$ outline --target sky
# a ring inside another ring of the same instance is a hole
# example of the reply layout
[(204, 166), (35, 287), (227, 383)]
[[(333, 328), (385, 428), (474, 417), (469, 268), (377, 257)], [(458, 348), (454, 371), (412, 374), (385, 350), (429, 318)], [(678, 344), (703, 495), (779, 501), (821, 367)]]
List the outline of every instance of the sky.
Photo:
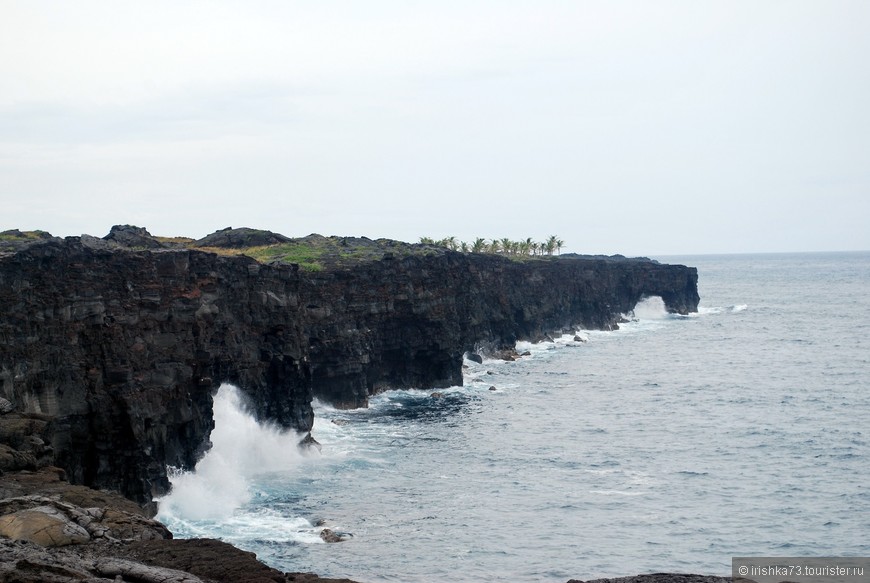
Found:
[(564, 239), (566, 252), (638, 255), (855, 250), (870, 250), (870, 2), (841, 0), (482, 0), (250, 1), (0, 0), (0, 229), (42, 229), (58, 236), (106, 234), (115, 223), (144, 226), (154, 235), (200, 237), (224, 227), (255, 227), (295, 236), (316, 233), (418, 241), (420, 237)]

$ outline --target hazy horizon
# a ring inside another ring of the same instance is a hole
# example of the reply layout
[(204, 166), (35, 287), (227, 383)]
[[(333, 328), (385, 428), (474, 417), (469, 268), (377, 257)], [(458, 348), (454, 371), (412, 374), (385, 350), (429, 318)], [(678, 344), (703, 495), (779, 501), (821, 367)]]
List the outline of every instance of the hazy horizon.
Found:
[(658, 256), (675, 255), (868, 250), (870, 241), (870, 75), (864, 61), (870, 50), (870, 3), (849, 0), (591, 1), (544, 0), (538, 3), (486, 0), (430, 4), (377, 0), (363, 4), (348, 2), (127, 2), (28, 3), (0, 1), (0, 229), (45, 230), (59, 236), (107, 234), (113, 224), (141, 225), (155, 235), (200, 237), (228, 226), (267, 229), (297, 238), (312, 233), (416, 241), (421, 237), (544, 239), (553, 234), (565, 240), (565, 252)]

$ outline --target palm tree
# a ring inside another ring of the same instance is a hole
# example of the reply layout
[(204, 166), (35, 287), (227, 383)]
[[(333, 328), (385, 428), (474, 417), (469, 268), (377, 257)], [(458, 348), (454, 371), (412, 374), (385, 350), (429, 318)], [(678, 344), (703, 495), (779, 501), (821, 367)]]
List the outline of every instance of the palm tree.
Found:
[(435, 240), (433, 238), (424, 236), (420, 238), (419, 243), (432, 245), (436, 244)]
[(531, 249), (530, 240), (526, 239), (528, 240), (520, 242), (519, 241), (518, 250), (520, 254), (525, 256), (529, 255)]
[(490, 244), (489, 248), (489, 252), (495, 254), (499, 253), (501, 250), (501, 245), (499, 241), (500, 240), (493, 239)]
[(511, 254), (513, 251), (513, 242), (508, 238), (501, 238), (501, 245), (502, 249), (505, 254)]
[(483, 253), (487, 245), (485, 239), (478, 237), (474, 241), (470, 250), (474, 253)]
[(525, 250), (524, 255), (534, 254), (535, 243), (531, 237), (528, 237), (523, 243)]
[(458, 246), (457, 241), (455, 236), (450, 236), (443, 239), (439, 242), (440, 245), (456, 252)]
[(557, 238), (555, 242), (556, 248), (558, 253), (561, 254), (561, 250), (564, 244), (563, 240)]
[(550, 236), (544, 244), (544, 248), (548, 255), (552, 256), (556, 248), (557, 237), (553, 235), (554, 236)]

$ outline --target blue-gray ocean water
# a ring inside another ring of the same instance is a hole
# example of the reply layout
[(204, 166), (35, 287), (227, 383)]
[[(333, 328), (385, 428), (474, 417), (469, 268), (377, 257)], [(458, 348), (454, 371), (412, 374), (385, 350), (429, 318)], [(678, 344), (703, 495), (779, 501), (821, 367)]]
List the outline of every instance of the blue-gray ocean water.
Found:
[[(699, 267), (700, 313), (689, 317), (668, 316), (655, 298), (637, 307), (633, 321), (614, 332), (579, 332), (586, 343), (567, 336), (552, 343), (519, 346), (533, 354), (517, 362), (469, 363), (464, 386), (444, 390), (440, 399), (425, 391), (394, 391), (373, 398), (370, 409), (344, 412), (318, 405), (314, 436), (324, 446), (321, 455), (298, 455), (295, 438), (258, 426), (240, 411), (233, 389), (225, 386), (217, 396), (215, 447), (194, 473), (175, 476), (173, 494), (161, 503), (161, 516), (178, 536), (214, 536), (256, 552), (262, 560), (280, 569), (354, 578), (360, 581), (562, 581), (655, 572), (729, 574), (732, 555), (870, 555), (870, 253), (665, 257), (660, 258)], [(317, 536), (323, 527), (354, 534), (346, 543), (326, 544)]]

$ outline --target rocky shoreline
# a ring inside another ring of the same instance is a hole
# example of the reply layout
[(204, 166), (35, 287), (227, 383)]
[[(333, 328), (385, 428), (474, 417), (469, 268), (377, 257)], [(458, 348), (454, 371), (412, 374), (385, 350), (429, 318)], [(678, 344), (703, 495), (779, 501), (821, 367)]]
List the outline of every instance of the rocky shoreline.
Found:
[(148, 517), (144, 509), (119, 494), (71, 484), (64, 480), (64, 470), (50, 466), (34, 471), (8, 472), (0, 476), (0, 583), (128, 582), (147, 583), (268, 583), (354, 583), (346, 579), (325, 579), (306, 573), (282, 573), (259, 562), (254, 554), (240, 550), (226, 543), (211, 539), (176, 540), (164, 525)]
[[(354, 583), (351, 579), (324, 578), (312, 573), (283, 573), (258, 561), (255, 555), (214, 539), (173, 539), (171, 534), (161, 523), (149, 518), (141, 507), (118, 494), (70, 484), (64, 480), (63, 469), (46, 467), (36, 471), (20, 471), (0, 475), (0, 583)], [(732, 578), (699, 575), (659, 573), (609, 579), (582, 580), (572, 579), (567, 583), (732, 583)]]
[[(255, 555), (214, 539), (173, 539), (171, 533), (160, 523), (147, 517), (144, 511), (134, 503), (117, 494), (69, 484), (63, 478), (63, 469), (47, 467), (35, 472), (22, 471), (0, 475), (0, 583), (358, 583), (349, 579), (324, 578), (312, 573), (283, 573), (258, 561)], [(732, 578), (699, 575), (659, 573), (609, 579), (580, 580), (572, 579), (567, 583), (732, 583)]]
[(479, 352), (510, 354), (517, 340), (538, 340), (561, 330), (613, 327), (643, 296), (660, 295), (670, 311), (684, 314), (698, 309), (697, 272), (692, 268), (659, 264), (651, 260), (576, 256), (522, 261), (392, 241), (312, 236), (296, 240), (265, 231), (229, 228), (198, 241), (154, 237), (140, 227), (118, 226), (102, 239), (86, 235), (61, 239), (39, 232), (6, 231), (0, 235), (0, 581), (180, 581), (342, 581), (279, 572), (259, 563), (254, 556), (216, 540), (174, 540), (166, 528), (155, 520), (153, 498), (168, 491), (167, 465), (191, 470), (210, 444), (213, 393), (222, 381), (237, 384), (257, 418), (310, 435), (314, 396), (340, 407), (366, 407), (368, 396), (392, 388), (438, 388), (462, 383), (462, 356)]

